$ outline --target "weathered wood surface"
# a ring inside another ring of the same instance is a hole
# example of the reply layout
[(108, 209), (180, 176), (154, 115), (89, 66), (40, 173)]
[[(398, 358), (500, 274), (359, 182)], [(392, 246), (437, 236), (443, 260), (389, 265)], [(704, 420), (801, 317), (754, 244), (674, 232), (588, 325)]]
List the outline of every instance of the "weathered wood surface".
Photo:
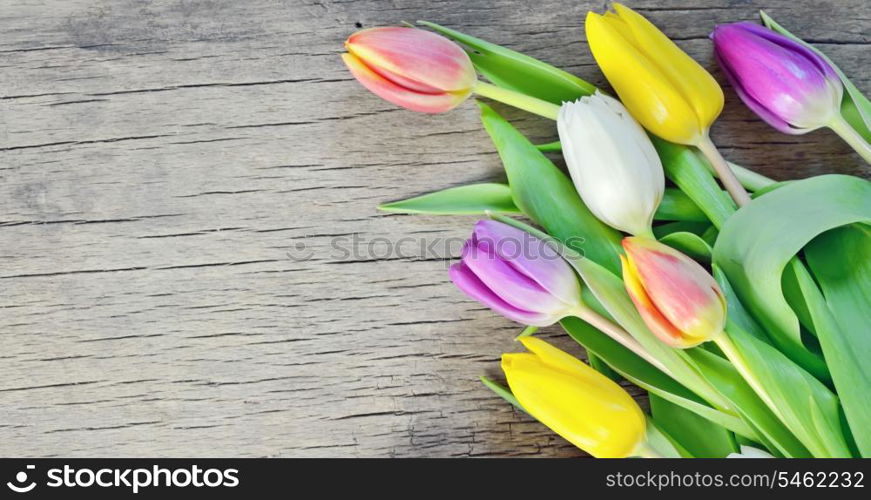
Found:
[[(582, 40), (584, 11), (604, 8), (601, 1), (414, 1), (3, 0), (0, 4), (0, 382), (0, 451), (4, 455), (53, 456), (527, 456), (574, 456), (580, 452), (490, 394), (476, 379), (482, 373), (497, 374), (499, 353), (517, 348), (511, 340), (518, 327), (462, 297), (446, 280), (444, 250), (424, 256), (407, 241), (404, 254), (384, 256), (384, 242), (376, 242), (377, 254), (346, 257), (330, 249), (331, 238), (358, 236), (361, 250), (378, 238), (427, 240), (466, 237), (473, 219), (382, 215), (375, 204), (462, 183), (500, 179), (500, 166), (470, 104), (446, 116), (426, 116), (399, 110), (367, 93), (354, 83), (337, 58), (344, 38), (356, 28), (423, 19), (436, 21), (554, 62), (600, 85), (604, 82)], [(750, 114), (727, 89), (727, 108), (713, 132), (726, 157), (780, 179), (830, 172), (868, 176), (868, 168), (829, 131), (793, 138), (774, 132)], [(871, 4), (861, 0), (830, 2), (777, 0), (763, 3), (775, 19), (825, 50), (867, 92), (869, 88), (868, 32)], [(757, 18), (758, 2), (641, 0), (630, 2), (709, 67), (713, 67), (708, 33), (715, 23)], [(555, 130), (547, 121), (508, 111), (517, 124), (538, 140), (553, 139)], [(311, 261), (295, 260), (300, 242), (313, 251)], [(550, 336), (579, 353), (553, 329)]]

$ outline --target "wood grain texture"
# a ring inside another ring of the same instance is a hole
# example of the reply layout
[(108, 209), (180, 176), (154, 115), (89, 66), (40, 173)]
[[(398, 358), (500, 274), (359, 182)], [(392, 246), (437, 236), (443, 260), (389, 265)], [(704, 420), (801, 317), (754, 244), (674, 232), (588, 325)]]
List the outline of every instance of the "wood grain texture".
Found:
[[(499, 162), (470, 104), (444, 116), (425, 116), (397, 109), (364, 91), (351, 79), (338, 58), (344, 38), (357, 28), (425, 18), (540, 57), (603, 85), (583, 40), (582, 17), (587, 9), (603, 9), (603, 1), (411, 1), (4, 0), (0, 9), (0, 405), (0, 453), (9, 456), (577, 456), (579, 451), (493, 396), (476, 379), (481, 373), (498, 374), (498, 355), (517, 348), (511, 340), (519, 328), (460, 295), (445, 278), (447, 259), (474, 219), (379, 215), (376, 204), (463, 183), (502, 179)], [(868, 167), (832, 134), (823, 130), (800, 138), (781, 135), (759, 122), (728, 89), (726, 110), (713, 132), (727, 158), (782, 180), (832, 171), (868, 177)], [(864, 1), (770, 0), (763, 5), (776, 20), (825, 50), (867, 93), (870, 4)], [(708, 34), (715, 23), (754, 19), (762, 3), (736, 0), (692, 2), (638, 0), (631, 3), (709, 68), (714, 68)], [(520, 127), (537, 140), (554, 139), (553, 124), (500, 107)], [(346, 257), (330, 245), (357, 236), (360, 255)], [(450, 240), (454, 247), (421, 255), (417, 241)], [(385, 242), (405, 238), (401, 253), (385, 254)], [(581, 351), (552, 329), (546, 335), (577, 354)]]

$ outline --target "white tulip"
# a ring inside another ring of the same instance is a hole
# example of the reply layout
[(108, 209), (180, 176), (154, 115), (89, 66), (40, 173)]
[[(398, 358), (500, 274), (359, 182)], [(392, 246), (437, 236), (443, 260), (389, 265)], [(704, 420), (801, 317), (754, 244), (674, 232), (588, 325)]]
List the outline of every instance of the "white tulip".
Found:
[(620, 102), (597, 92), (570, 103), (563, 103), (558, 116), (557, 124), (564, 157), (575, 186), (586, 205), (598, 219), (616, 229), (635, 235), (650, 236), (653, 216), (662, 199), (665, 183), (662, 164), (656, 151), (646, 133)]

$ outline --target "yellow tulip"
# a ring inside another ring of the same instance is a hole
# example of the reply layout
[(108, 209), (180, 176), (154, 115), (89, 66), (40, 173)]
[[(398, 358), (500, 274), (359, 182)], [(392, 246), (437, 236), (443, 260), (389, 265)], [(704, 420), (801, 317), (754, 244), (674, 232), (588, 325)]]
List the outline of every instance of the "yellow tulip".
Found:
[(645, 418), (641, 409), (628, 393), (617, 384), (574, 357), (535, 337), (521, 337), (520, 341), (531, 352), (503, 354), (502, 367), (511, 390), (523, 408), (538, 420), (579, 448), (598, 458), (621, 458), (636, 455), (643, 449), (645, 441)]
[(749, 203), (750, 198), (709, 137), (709, 129), (721, 112), (724, 104), (724, 95), (719, 85), (711, 75), (643, 16), (620, 4), (614, 3), (614, 11), (600, 15), (589, 11), (585, 25), (588, 43), (596, 61), (627, 109), (642, 126), (655, 135), (670, 142), (697, 147), (710, 162), (724, 186), (739, 207)]
[(603, 15), (589, 12), (586, 19), (586, 33), (590, 48), (599, 66), (631, 114), (646, 128), (654, 134), (669, 141), (686, 145), (696, 145), (707, 136), (708, 129), (723, 109), (724, 96), (721, 88), (711, 75), (643, 16), (620, 4), (614, 4), (615, 12), (608, 12)]

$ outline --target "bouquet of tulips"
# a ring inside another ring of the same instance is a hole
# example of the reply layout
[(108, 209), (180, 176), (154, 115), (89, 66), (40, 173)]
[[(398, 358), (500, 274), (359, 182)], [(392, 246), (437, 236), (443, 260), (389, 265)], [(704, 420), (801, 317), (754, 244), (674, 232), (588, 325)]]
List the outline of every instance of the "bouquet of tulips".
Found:
[[(343, 60), (358, 82), (377, 95), (407, 109), (428, 113), (445, 113), (476, 94), (556, 121), (560, 142), (535, 145), (488, 105), (479, 101), (481, 120), (503, 162), (508, 182), (465, 185), (381, 206), (384, 211), (482, 216), (449, 275), (461, 292), (525, 327), (518, 338), (527, 352), (504, 354), (501, 363), (508, 385), (481, 378), (494, 392), (595, 457), (722, 457), (731, 455), (789, 457), (871, 457), (871, 201), (871, 182), (853, 176), (827, 175), (780, 183), (726, 161), (709, 138), (709, 130), (724, 106), (724, 94), (716, 80), (644, 17), (617, 3), (612, 12), (587, 14), (586, 35), (594, 58), (614, 90), (611, 94), (544, 62), (436, 24), (366, 29), (349, 36)], [(711, 36), (716, 58), (741, 100), (765, 121), (786, 134), (801, 134), (827, 126), (871, 163), (871, 104), (827, 57), (762, 14), (763, 25), (745, 22), (716, 26)], [(557, 323), (587, 350), (589, 365), (534, 336), (537, 328)], [(647, 415), (617, 382), (624, 379), (648, 391), (651, 411)], [(562, 151), (568, 176), (547, 156)]]

